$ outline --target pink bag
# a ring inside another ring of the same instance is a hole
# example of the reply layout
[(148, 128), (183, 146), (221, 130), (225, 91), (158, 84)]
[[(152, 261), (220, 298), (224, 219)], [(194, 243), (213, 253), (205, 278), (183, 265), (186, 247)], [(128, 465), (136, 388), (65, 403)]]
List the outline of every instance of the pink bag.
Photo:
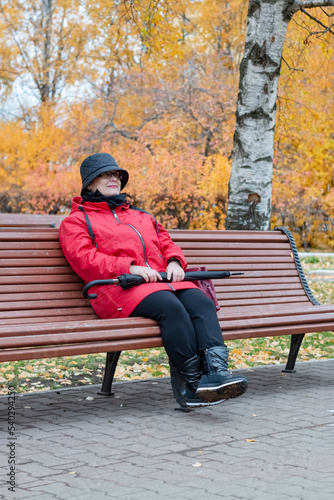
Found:
[[(205, 280), (192, 281), (214, 302), (216, 309), (216, 311), (220, 310), (220, 306), (219, 306), (214, 287), (212, 280), (208, 279), (203, 279)], [(208, 270), (204, 267), (195, 267), (191, 268), (187, 268), (185, 272), (200, 271), (206, 271)]]

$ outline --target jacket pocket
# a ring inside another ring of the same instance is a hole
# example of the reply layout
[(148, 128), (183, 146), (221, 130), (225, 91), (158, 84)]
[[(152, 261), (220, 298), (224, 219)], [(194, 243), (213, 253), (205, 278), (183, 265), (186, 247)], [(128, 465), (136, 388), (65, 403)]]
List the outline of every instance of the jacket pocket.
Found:
[(105, 319), (116, 317), (118, 312), (122, 310), (122, 307), (112, 298), (113, 292), (115, 285), (105, 285), (97, 288), (94, 292), (97, 293), (97, 298), (90, 301), (93, 308), (100, 318)]

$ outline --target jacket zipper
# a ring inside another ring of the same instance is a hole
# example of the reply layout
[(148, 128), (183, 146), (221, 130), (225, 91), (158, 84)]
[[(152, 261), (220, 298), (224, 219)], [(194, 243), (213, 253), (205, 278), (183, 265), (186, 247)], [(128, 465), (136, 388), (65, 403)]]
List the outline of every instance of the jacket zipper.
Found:
[[(137, 234), (139, 237), (143, 248), (144, 254), (144, 258), (146, 266), (151, 269), (150, 265), (148, 263), (147, 259), (147, 255), (145, 243), (143, 238), (140, 232), (132, 225), (128, 223), (124, 223), (120, 221), (116, 213), (112, 208), (111, 211), (115, 219), (119, 224), (123, 224), (127, 225), (133, 229)], [(175, 290), (168, 282), (167, 284), (173, 292)]]

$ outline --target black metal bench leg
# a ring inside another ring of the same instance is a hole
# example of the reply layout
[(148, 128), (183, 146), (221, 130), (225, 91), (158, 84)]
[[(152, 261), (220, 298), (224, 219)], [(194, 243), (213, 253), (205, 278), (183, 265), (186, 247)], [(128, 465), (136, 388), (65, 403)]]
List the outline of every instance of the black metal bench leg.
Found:
[(101, 391), (97, 394), (107, 396), (112, 396), (115, 394), (111, 391), (113, 379), (119, 358), (122, 351), (118, 351), (116, 352), (108, 352), (106, 355), (106, 360), (105, 371)]
[(303, 340), (305, 334), (296, 334), (291, 336), (290, 350), (287, 363), (285, 369), (281, 372), (294, 373), (297, 371), (294, 369), (298, 353)]

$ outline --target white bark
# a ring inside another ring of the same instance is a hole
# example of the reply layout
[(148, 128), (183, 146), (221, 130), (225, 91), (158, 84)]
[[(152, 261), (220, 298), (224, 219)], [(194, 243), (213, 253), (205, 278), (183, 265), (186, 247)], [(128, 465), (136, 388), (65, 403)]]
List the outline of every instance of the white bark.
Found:
[(268, 230), (270, 226), (272, 184), (273, 162), (273, 152), (277, 90), (284, 41), (288, 24), (294, 12), (305, 7), (334, 4), (334, 0), (324, 1), (316, 0), (307, 2), (288, 0), (250, 0), (244, 57), (240, 67), (240, 78), (235, 131), (232, 170), (229, 185), (229, 198), (225, 229)]

